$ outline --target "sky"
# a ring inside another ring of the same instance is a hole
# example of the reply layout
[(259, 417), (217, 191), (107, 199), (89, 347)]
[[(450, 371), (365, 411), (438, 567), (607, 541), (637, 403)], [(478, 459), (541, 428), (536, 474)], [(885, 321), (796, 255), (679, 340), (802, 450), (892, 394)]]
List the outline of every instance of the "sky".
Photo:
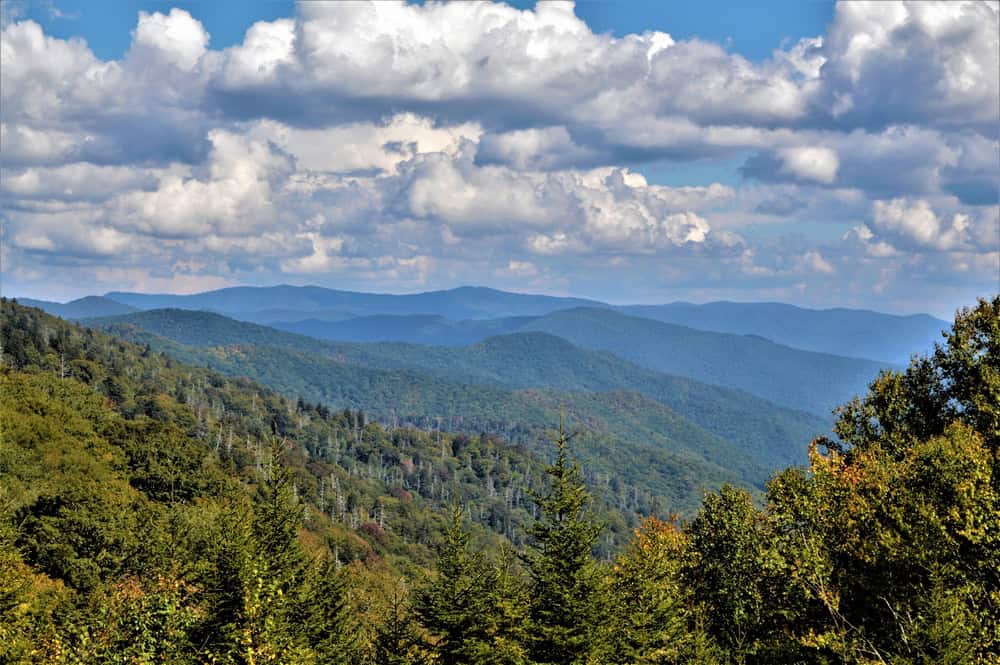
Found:
[(1000, 8), (996, 2), (664, 2), (496, 3), (206, 2), (4, 1), (0, 6), (0, 215), (3, 294), (61, 300), (113, 290), (188, 293), (240, 284), (316, 284), (333, 288), (404, 293), (473, 284), (518, 291), (586, 296), (613, 302), (783, 301), (811, 307), (853, 307), (951, 316), (956, 308), (1000, 291)]

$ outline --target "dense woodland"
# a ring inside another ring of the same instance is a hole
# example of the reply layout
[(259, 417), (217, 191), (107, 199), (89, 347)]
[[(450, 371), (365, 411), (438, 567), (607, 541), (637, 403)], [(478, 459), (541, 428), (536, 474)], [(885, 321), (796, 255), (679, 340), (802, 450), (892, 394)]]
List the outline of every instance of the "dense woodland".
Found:
[(807, 441), (829, 430), (830, 422), (817, 416), (784, 408), (749, 394), (649, 370), (607, 353), (583, 349), (550, 334), (530, 333), (498, 336), (465, 348), (399, 344), (336, 344), (285, 333), (211, 313), (179, 310), (156, 310), (89, 323), (189, 363), (205, 366), (233, 376), (248, 376), (278, 391), (340, 409), (360, 410), (391, 428), (400, 424), (474, 434), (489, 433), (536, 450), (563, 408), (570, 423), (581, 428), (574, 450), (589, 471), (632, 486), (644, 505), (656, 501), (674, 511), (693, 512), (700, 504), (703, 490), (725, 482), (740, 483), (761, 490), (773, 469), (806, 462)]
[(883, 372), (864, 396), (841, 407), (833, 436), (813, 441), (807, 465), (778, 472), (761, 494), (728, 484), (706, 494), (699, 510), (673, 517), (634, 487), (575, 463), (573, 428), (559, 427), (547, 445), (405, 427), (382, 427), (356, 409), (331, 411), (322, 401), (289, 398), (248, 380), (227, 376), (5, 300), (0, 305), (0, 398), (0, 663), (473, 663), (990, 663), (1000, 656), (1000, 306), (1000, 296), (959, 314), (942, 345), (901, 372)]

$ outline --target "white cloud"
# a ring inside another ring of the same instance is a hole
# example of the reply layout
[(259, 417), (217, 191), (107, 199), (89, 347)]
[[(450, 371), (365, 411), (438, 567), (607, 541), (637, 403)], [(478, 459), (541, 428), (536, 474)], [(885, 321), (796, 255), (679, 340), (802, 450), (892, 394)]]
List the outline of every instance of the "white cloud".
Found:
[[(568, 4), (545, 3), (523, 11), (499, 3), (302, 3), (295, 16), (252, 25), (241, 43), (221, 51), (208, 49), (209, 35), (196, 17), (180, 9), (139, 14), (131, 47), (120, 61), (102, 62), (79, 40), (59, 40), (7, 11), (0, 36), (2, 202), (5, 254), (20, 275), (48, 276), (50, 265), (84, 283), (101, 262), (107, 278), (160, 286), (175, 272), (188, 284), (234, 282), (242, 274), (264, 282), (288, 274), (419, 284), (501, 275), (507, 284), (595, 284), (609, 267), (641, 284), (651, 270), (661, 286), (747, 279), (757, 293), (783, 293), (808, 279), (831, 286), (848, 274), (880, 285), (885, 298), (898, 291), (903, 264), (939, 281), (972, 280), (973, 270), (996, 252), (1000, 179), (997, 8), (995, 3), (841, 3), (826, 34), (806, 38), (755, 63), (714, 44), (655, 32), (617, 36), (593, 33)], [(665, 168), (674, 177), (746, 156), (745, 183), (667, 187), (655, 183)]]
[(827, 184), (832, 183), (836, 177), (839, 166), (839, 161), (836, 151), (826, 147), (813, 147), (794, 147), (778, 149), (778, 154), (782, 162), (782, 170), (796, 178), (815, 181)]
[(209, 39), (209, 35), (200, 23), (184, 10), (173, 7), (168, 14), (139, 12), (138, 24), (133, 34), (133, 39), (129, 58), (141, 58), (147, 66), (158, 62), (162, 62), (186, 71), (192, 71), (206, 51)]
[(118, 197), (112, 204), (111, 213), (116, 225), (158, 237), (181, 238), (216, 233), (227, 235), (252, 235), (271, 220), (273, 192), (280, 188), (292, 169), (291, 160), (268, 145), (220, 130), (212, 130), (208, 138), (213, 145), (205, 177), (197, 178), (171, 174), (162, 177), (154, 191), (132, 191)]
[(967, 244), (970, 227), (969, 215), (959, 212), (948, 215), (940, 215), (933, 210), (927, 201), (900, 198), (887, 201), (876, 201), (873, 205), (872, 223), (873, 231), (889, 238), (894, 238), (900, 243), (933, 250), (952, 250)]

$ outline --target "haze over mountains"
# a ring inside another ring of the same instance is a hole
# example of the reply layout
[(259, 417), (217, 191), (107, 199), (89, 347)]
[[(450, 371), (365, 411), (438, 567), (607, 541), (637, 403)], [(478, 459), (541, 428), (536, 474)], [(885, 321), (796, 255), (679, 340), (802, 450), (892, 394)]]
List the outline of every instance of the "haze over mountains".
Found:
[(578, 446), (587, 467), (639, 483), (681, 507), (695, 505), (705, 484), (726, 481), (761, 487), (775, 467), (804, 463), (806, 442), (829, 429), (828, 419), (781, 407), (752, 395), (644, 369), (606, 352), (583, 350), (560, 338), (537, 332), (498, 336), (465, 348), (426, 346), (396, 343), (337, 343), (312, 339), (207, 312), (165, 309), (84, 322), (184, 361), (233, 375), (249, 377), (283, 393), (341, 408), (359, 408), (382, 421), (473, 433), (488, 432), (531, 446), (557, 418), (561, 408), (582, 433)]
[(776, 303), (744, 303), (718, 302), (699, 305), (684, 303), (616, 306), (592, 300), (505, 292), (477, 286), (405, 295), (363, 293), (308, 286), (300, 287), (283, 285), (271, 287), (233, 287), (189, 295), (112, 292), (102, 297), (92, 296), (64, 304), (33, 300), (24, 302), (60, 316), (75, 319), (116, 315), (135, 310), (171, 308), (215, 311), (232, 318), (260, 323), (320, 338), (345, 341), (397, 341), (439, 345), (467, 345), (494, 335), (517, 331), (530, 323), (517, 317), (537, 317), (561, 310), (584, 307), (614, 310), (624, 314), (707, 331), (759, 336), (788, 347), (904, 365), (912, 353), (928, 349), (949, 324), (926, 314), (899, 316), (863, 310), (841, 309), (814, 310)]
[[(804, 462), (807, 441), (830, 430), (831, 410), (863, 391), (880, 370), (903, 362), (910, 350), (930, 347), (946, 324), (924, 315), (904, 317), (857, 310), (809, 310), (785, 305), (721, 303), (618, 306), (583, 299), (512, 293), (474, 287), (407, 295), (370, 294), (311, 287), (234, 287), (192, 295), (113, 293), (66, 303), (26, 302), (190, 362), (237, 376), (247, 376), (277, 390), (338, 408), (362, 409), (380, 419), (470, 432), (487, 431), (516, 439), (535, 436), (555, 417), (560, 407), (593, 433), (584, 449), (589, 460), (610, 473), (629, 466), (629, 477), (652, 474), (644, 483), (681, 501), (679, 492), (666, 489), (680, 467), (695, 469), (688, 478), (735, 479), (760, 487), (772, 469)], [(636, 465), (638, 459), (661, 460), (649, 470)]]

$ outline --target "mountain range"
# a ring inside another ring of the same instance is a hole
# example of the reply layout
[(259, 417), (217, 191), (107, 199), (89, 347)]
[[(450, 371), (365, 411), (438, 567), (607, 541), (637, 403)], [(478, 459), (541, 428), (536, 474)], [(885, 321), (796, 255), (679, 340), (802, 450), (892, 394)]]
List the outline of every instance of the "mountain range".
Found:
[[(530, 446), (562, 411), (582, 428), (581, 457), (594, 472), (626, 479), (680, 506), (694, 505), (704, 483), (735, 482), (760, 488), (775, 468), (804, 463), (808, 441), (829, 431), (832, 409), (860, 392), (894, 358), (887, 330), (901, 338), (931, 344), (932, 317), (902, 317), (852, 310), (820, 311), (768, 304), (713, 303), (708, 305), (617, 306), (583, 299), (511, 293), (473, 287), (409, 295), (371, 294), (310, 287), (236, 287), (192, 295), (111, 293), (66, 303), (21, 301), (191, 363), (234, 376), (246, 376), (282, 393), (340, 409), (361, 409), (382, 422), (471, 433), (487, 432)], [(856, 347), (878, 360), (828, 353), (839, 326), (873, 342)], [(801, 345), (779, 343), (773, 339), (803, 340)], [(824, 323), (826, 330), (814, 330), (811, 321)]]
[[(886, 364), (865, 360), (797, 350), (754, 336), (707, 332), (626, 315), (608, 309), (576, 308), (557, 311), (544, 316), (509, 318), (495, 328), (505, 334), (546, 333), (584, 349), (607, 351), (636, 365), (625, 374), (643, 368), (709, 384), (741, 390), (790, 409), (806, 411), (827, 418), (833, 408), (861, 392)], [(329, 356), (360, 366), (389, 370), (408, 369), (430, 372), (446, 378), (472, 382), (493, 380), (463, 360), (478, 351), (478, 362), (491, 362), (482, 351), (484, 338), (468, 349), (394, 342), (351, 343), (322, 340), (204, 312), (166, 308), (99, 320), (103, 324), (113, 323), (134, 324), (147, 331), (187, 345), (200, 346), (260, 345)], [(552, 344), (533, 350), (528, 343), (519, 357), (535, 359), (551, 356)], [(516, 364), (492, 362), (493, 366), (512, 367)], [(566, 360), (566, 364), (580, 362), (576, 358)]]
[(926, 314), (902, 316), (864, 310), (840, 309), (813, 310), (779, 303), (748, 303), (718, 302), (698, 304), (678, 302), (659, 305), (615, 305), (588, 299), (505, 292), (478, 286), (404, 295), (364, 293), (309, 286), (278, 286), (268, 287), (234, 287), (188, 295), (113, 292), (65, 303), (21, 299), (24, 303), (69, 319), (118, 315), (137, 310), (171, 308), (213, 311), (238, 320), (249, 321), (326, 339), (345, 341), (400, 341), (438, 345), (466, 345), (493, 335), (516, 331), (526, 323), (520, 317), (538, 317), (564, 309), (591, 308), (613, 310), (623, 314), (706, 331), (742, 335), (754, 335), (797, 349), (872, 360), (904, 366), (912, 353), (929, 350), (949, 324)]

